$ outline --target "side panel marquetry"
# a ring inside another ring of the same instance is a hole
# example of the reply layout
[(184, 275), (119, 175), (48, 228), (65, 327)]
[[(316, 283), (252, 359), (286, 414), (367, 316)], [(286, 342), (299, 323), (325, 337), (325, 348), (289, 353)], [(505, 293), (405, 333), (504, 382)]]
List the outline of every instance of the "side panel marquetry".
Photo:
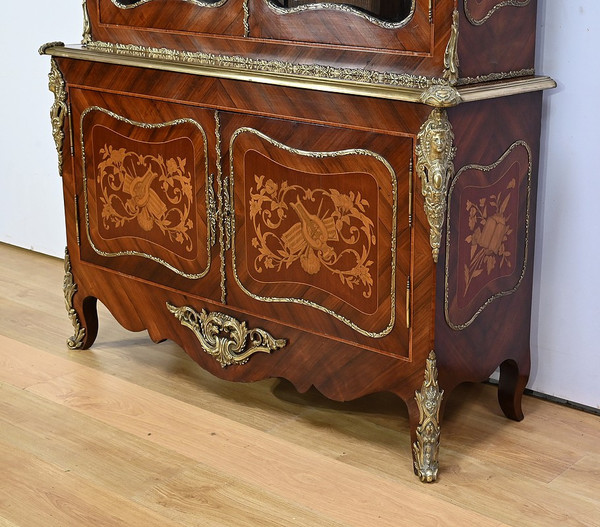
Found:
[(465, 166), (458, 171), (449, 192), (449, 217), (446, 236), (446, 287), (445, 310), (448, 324), (455, 329), (465, 329), (494, 299), (513, 293), (519, 287), (527, 267), (527, 248), (529, 243), (530, 203), (532, 164), (532, 155), (529, 146), (524, 141), (517, 141), (511, 145), (495, 163), (485, 166), (473, 164)]

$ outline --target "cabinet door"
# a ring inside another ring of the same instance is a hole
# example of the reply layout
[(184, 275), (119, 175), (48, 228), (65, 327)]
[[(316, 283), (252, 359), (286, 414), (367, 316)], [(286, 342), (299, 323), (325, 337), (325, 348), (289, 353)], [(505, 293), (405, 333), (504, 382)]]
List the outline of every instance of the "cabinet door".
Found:
[(76, 171), (76, 193), (79, 198), (81, 256), (83, 261), (145, 279), (212, 297), (212, 292), (201, 279), (218, 274), (218, 266), (211, 265), (215, 255), (216, 206), (212, 178), (214, 167), (208, 153), (214, 151), (214, 117), (212, 112), (170, 103), (75, 89), (71, 93), (72, 106), (80, 150)]
[(260, 38), (334, 45), (423, 54), (431, 52), (431, 25), (428, 19), (430, 6), (427, 0), (346, 0), (342, 1), (296, 0), (250, 0), (250, 36)]
[(168, 39), (167, 47), (176, 47), (176, 43), (180, 40), (184, 41), (190, 34), (210, 34), (234, 36), (244, 36), (244, 12), (241, 0), (87, 0), (87, 11), (90, 19), (92, 38), (97, 41), (114, 42), (125, 44), (140, 44), (161, 48), (166, 44), (164, 39)]
[(230, 237), (226, 271), (228, 303), (286, 324), (385, 353), (408, 357), (409, 349), (406, 310), (406, 286), (409, 269), (410, 232), (408, 228), (408, 182), (412, 145), (411, 138), (280, 120), (225, 114), (221, 116), (225, 173), (228, 178), (231, 213)]

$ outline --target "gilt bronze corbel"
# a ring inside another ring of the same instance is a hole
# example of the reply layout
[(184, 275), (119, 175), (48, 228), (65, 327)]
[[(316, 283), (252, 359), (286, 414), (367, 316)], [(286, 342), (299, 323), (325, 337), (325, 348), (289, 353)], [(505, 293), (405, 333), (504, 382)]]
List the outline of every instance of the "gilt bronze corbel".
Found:
[(416, 154), (417, 158), (417, 173), (421, 181), (421, 190), (425, 199), (424, 208), (430, 227), (430, 242), (432, 249), (433, 260), (437, 263), (446, 209), (446, 200), (448, 185), (454, 174), (454, 167), (453, 162), (456, 150), (453, 145), (454, 135), (445, 110), (440, 108), (435, 108), (421, 128), (417, 138)]

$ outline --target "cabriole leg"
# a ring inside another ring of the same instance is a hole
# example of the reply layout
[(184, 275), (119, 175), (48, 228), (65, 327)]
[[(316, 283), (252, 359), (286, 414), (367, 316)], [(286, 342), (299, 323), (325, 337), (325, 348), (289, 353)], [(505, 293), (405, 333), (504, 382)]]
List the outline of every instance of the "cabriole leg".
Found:
[(96, 299), (92, 297), (85, 298), (81, 303), (81, 309), (83, 320), (83, 324), (78, 311), (75, 307), (74, 297), (78, 290), (78, 287), (74, 280), (68, 248), (65, 250), (64, 268), (65, 272), (63, 284), (63, 289), (67, 314), (72, 323), (74, 330), (74, 334), (67, 339), (67, 345), (71, 350), (85, 349), (89, 348), (93, 343), (97, 334), (98, 324), (96, 304)]
[(500, 373), (498, 391), (498, 400), (502, 410), (506, 417), (520, 422), (524, 416), (522, 409), (522, 398), (529, 376), (529, 364), (520, 366), (516, 361), (511, 359), (503, 362), (500, 367)]

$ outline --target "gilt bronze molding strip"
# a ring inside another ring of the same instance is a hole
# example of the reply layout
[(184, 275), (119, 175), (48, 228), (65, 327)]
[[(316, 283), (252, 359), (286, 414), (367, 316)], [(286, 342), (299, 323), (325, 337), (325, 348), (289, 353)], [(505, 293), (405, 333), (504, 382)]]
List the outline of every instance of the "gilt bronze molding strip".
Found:
[(63, 57), (111, 64), (149, 68), (157, 70), (306, 89), (400, 101), (424, 103), (434, 107), (454, 106), (458, 104), (554, 88), (557, 84), (547, 76), (524, 77), (530, 70), (514, 72), (516, 78), (512, 78), (513, 72), (490, 74), (480, 79), (489, 80), (503, 79), (501, 82), (482, 84), (467, 84), (478, 79), (458, 79), (456, 86), (452, 87), (443, 79), (349, 68), (343, 69), (326, 66), (293, 64), (280, 61), (267, 61), (231, 56), (224, 56), (94, 42), (88, 46), (64, 46), (57, 42), (42, 46), (41, 52), (56, 57)]

